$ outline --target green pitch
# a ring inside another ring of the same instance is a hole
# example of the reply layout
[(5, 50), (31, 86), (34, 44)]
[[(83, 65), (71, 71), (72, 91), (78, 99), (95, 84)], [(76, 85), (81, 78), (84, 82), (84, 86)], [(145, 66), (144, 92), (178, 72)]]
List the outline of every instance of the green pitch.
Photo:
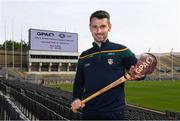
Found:
[(126, 99), (128, 103), (152, 109), (163, 111), (167, 110), (180, 112), (180, 81), (173, 81), (169, 80), (171, 81), (148, 81), (130, 82), (126, 83)]
[[(180, 112), (180, 81), (173, 81), (169, 80), (170, 81), (130, 81), (126, 82), (125, 90), (126, 92), (126, 100), (128, 104), (131, 104), (143, 107), (161, 111), (169, 110), (172, 111)], [(50, 87), (59, 88), (60, 88), (67, 91), (72, 91), (72, 84), (62, 84), (58, 85), (50, 85)]]

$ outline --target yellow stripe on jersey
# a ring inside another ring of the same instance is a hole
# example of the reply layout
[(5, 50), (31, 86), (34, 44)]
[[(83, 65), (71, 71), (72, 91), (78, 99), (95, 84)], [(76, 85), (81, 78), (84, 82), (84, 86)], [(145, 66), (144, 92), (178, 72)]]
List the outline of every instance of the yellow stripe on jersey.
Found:
[(115, 50), (109, 50), (101, 51), (93, 53), (80, 57), (80, 59), (89, 58), (87, 57), (92, 57), (97, 54), (105, 53), (114, 52), (121, 52), (129, 49), (127, 48), (123, 48), (125, 49)]

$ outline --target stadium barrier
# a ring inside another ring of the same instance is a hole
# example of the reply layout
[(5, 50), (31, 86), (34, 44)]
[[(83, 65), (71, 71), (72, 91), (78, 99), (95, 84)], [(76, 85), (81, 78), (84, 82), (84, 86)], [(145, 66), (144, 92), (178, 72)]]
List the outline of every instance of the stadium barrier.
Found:
[(173, 112), (168, 110), (164, 111), (166, 112), (166, 116), (170, 118), (168, 119), (171, 119), (180, 120), (180, 112)]
[(143, 108), (138, 106), (130, 105), (128, 103), (127, 107), (129, 120), (164, 120), (171, 119), (165, 115), (167, 114), (165, 113), (153, 110), (147, 109), (148, 108)]

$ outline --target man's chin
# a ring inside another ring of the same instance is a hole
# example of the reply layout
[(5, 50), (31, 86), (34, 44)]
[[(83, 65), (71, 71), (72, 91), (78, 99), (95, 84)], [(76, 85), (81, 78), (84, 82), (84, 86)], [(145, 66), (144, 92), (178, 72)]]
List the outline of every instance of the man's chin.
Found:
[(102, 43), (106, 40), (95, 40), (97, 41), (95, 42)]

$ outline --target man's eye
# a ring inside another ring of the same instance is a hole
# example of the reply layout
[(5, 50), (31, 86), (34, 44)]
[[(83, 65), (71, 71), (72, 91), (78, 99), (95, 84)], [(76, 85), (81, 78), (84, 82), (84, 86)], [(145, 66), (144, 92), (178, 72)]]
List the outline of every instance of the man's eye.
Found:
[(103, 29), (104, 28), (106, 28), (106, 25), (102, 25), (104, 26), (99, 27)]
[(93, 28), (97, 28), (97, 26), (93, 26)]

